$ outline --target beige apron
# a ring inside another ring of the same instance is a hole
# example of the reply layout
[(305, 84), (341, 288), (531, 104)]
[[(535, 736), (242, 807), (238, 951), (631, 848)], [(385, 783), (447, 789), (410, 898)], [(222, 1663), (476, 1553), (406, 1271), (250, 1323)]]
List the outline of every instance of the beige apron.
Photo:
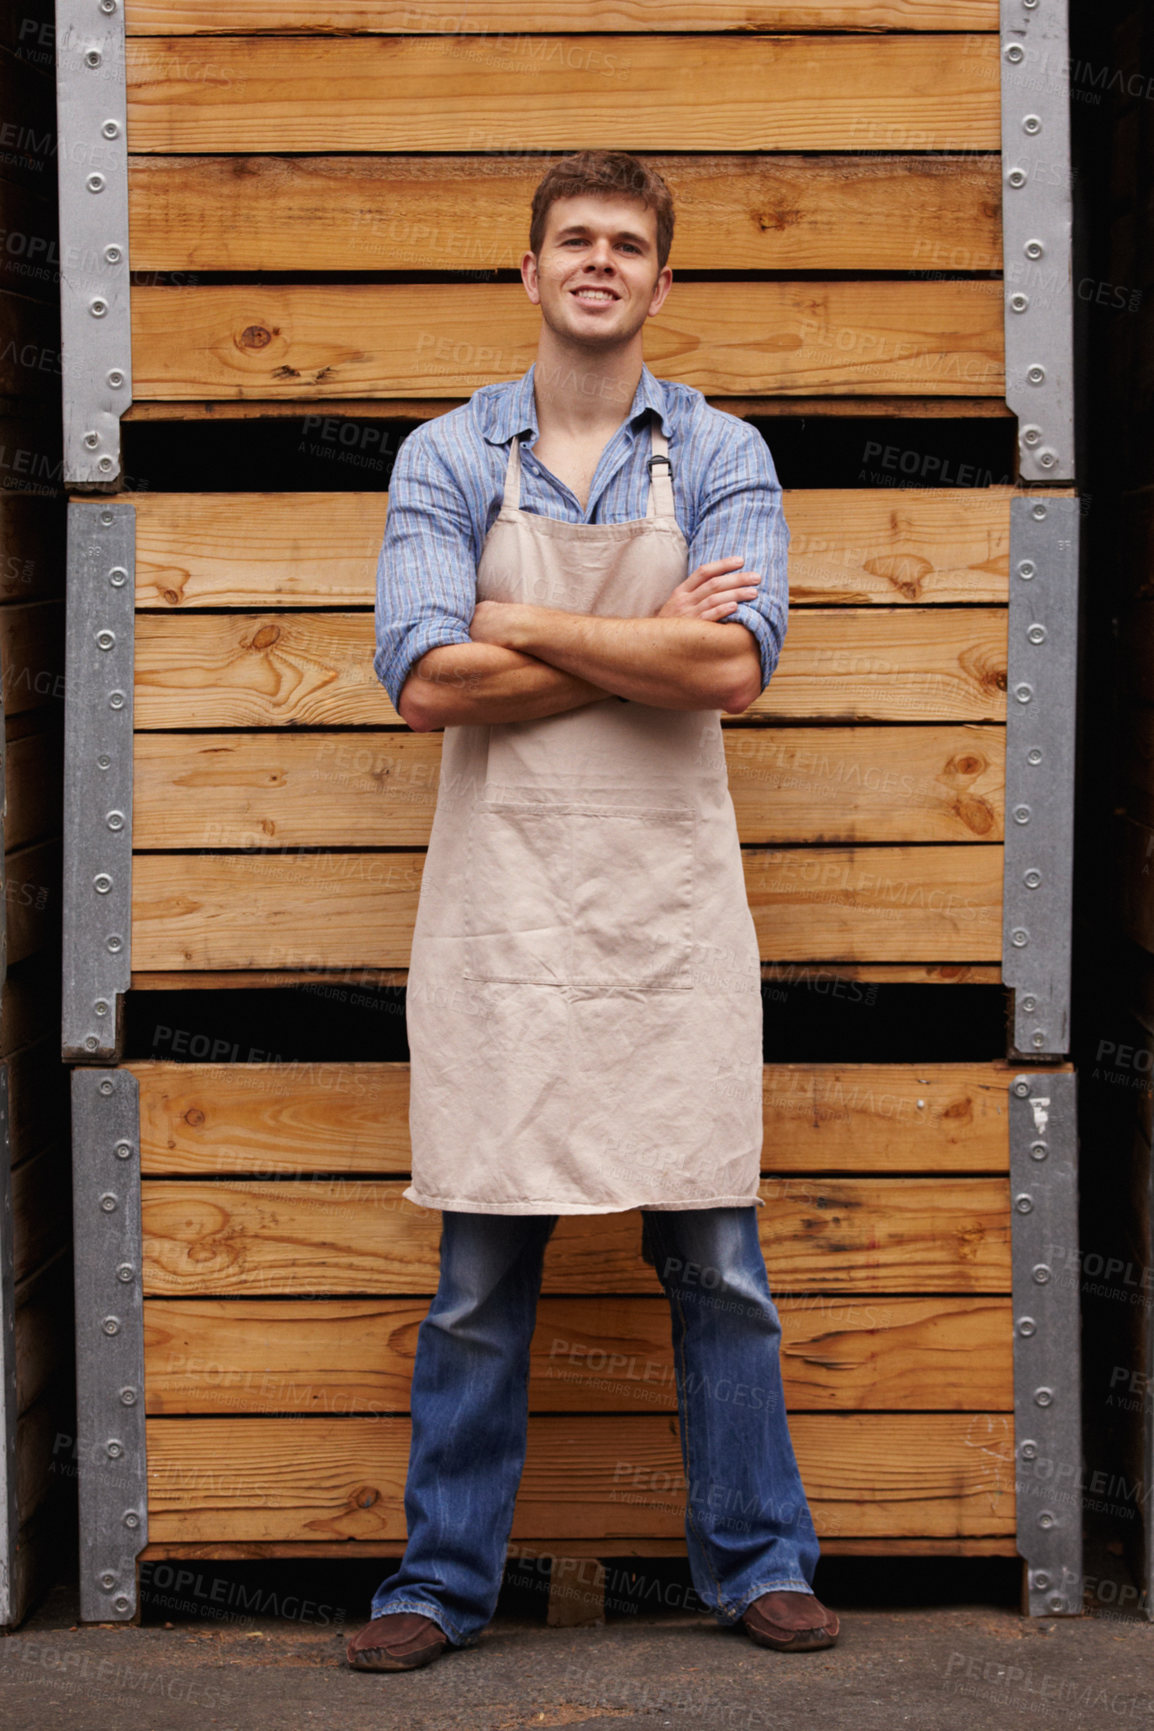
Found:
[[(718, 710), (678, 711), (610, 698), (536, 721), (446, 727), (437, 802), (414, 930), (407, 995), (411, 1074), (412, 1201), (431, 1208), (511, 1214), (571, 1214), (747, 1205), (756, 1202), (762, 1138), (762, 1020), (758, 944), (747, 900)], [(616, 525), (579, 525), (520, 511), (520, 440), (512, 440), (501, 510), (485, 540), (477, 578), (477, 596), (598, 615), (651, 617), (688, 573), (688, 548), (675, 518), (666, 439), (654, 423), (647, 517)]]

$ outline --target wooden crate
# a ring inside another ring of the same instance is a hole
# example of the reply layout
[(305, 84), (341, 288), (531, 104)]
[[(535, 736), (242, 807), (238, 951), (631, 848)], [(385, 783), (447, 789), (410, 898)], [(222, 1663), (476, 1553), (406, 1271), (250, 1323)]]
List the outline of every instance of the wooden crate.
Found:
[[(125, 193), (134, 280), (124, 286), (133, 393), (115, 422), (301, 419), (302, 430), (427, 419), (532, 362), (538, 317), (506, 273), (520, 261), (541, 154), (597, 145), (643, 151), (666, 173), (678, 201), (674, 295), (647, 333), (647, 364), (741, 416), (838, 415), (1006, 420), (1020, 392), (1005, 313), (1001, 57), (995, 0), (750, 3), (548, 0), (528, 32), (506, 0), (470, 12), (425, 0), (419, 22), (366, 1), (132, 0), (127, 9)], [(394, 1554), (402, 1544), (407, 1385), (415, 1328), (435, 1283), (437, 1216), (405, 1204), (408, 1073), (403, 1065), (213, 1066), (124, 1059), (115, 1010), (125, 991), (359, 978), (403, 985), (439, 771), (440, 738), (407, 731), (372, 674), (374, 570), (388, 503), (384, 493), (143, 491), (124, 487), (75, 505), (77, 536), (99, 568), (102, 508), (135, 576), (116, 598), (117, 654), (131, 638), (132, 715), (117, 724), (116, 762), (132, 766), (131, 824), (106, 844), (120, 947), (66, 1038), (76, 1071), (85, 1185), (98, 1194), (99, 1147), (126, 1146), (125, 1212), (91, 1248), (101, 1267), (125, 1258), (138, 1401), (118, 1417), (142, 1524), (111, 1539), (94, 1479), (84, 1615), (131, 1616), (145, 1514), (149, 1555)], [(838, 487), (789, 491), (791, 622), (780, 666), (765, 694), (723, 730), (749, 894), (767, 976), (819, 972), (875, 982), (1021, 984), (1014, 948), (1021, 791), (1010, 797), (1008, 729), (1022, 704), (1012, 564), (1023, 506), (1069, 507), (1075, 497), (1062, 464), (1038, 486)], [(1042, 1555), (1016, 1492), (1015, 1434), (1031, 1369), (1012, 1331), (1027, 1229), (1013, 1206), (1039, 1078), (1002, 1062), (768, 1066), (762, 1238), (785, 1329), (783, 1360), (793, 1433), (824, 1550), (1011, 1554)], [(513, 1534), (517, 1544), (575, 1555), (677, 1549), (684, 1515), (664, 1306), (629, 1215), (562, 1222), (550, 1249), (534, 1357), (530, 1454)], [(1067, 1132), (1065, 1038), (1030, 998), (1033, 1057), (1051, 1064)], [(73, 477), (93, 482), (119, 438), (102, 424)], [(95, 1335), (84, 1347), (98, 1404), (113, 1384)], [(1031, 1607), (1066, 1605), (1039, 1567)]]

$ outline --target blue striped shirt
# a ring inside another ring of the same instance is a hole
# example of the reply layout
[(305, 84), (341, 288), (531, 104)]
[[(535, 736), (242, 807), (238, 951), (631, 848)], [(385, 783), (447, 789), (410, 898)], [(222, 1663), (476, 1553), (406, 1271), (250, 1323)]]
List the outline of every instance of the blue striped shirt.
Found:
[[(676, 518), (689, 547), (689, 572), (708, 561), (741, 554), (747, 570), (760, 576), (758, 594), (725, 617), (748, 626), (759, 646), (764, 690), (778, 662), (788, 614), (787, 556), (790, 534), (783, 515), (781, 489), (769, 448), (756, 428), (708, 405), (699, 390), (657, 378), (644, 366), (631, 409), (600, 455), (586, 506), (522, 444), (522, 510), (578, 524), (616, 524), (645, 516), (648, 501), (649, 409), (656, 410), (669, 444)], [(516, 434), (538, 436), (532, 365), (520, 379), (479, 388), (467, 403), (418, 427), (401, 445), (391, 476), (387, 520), (377, 568), (375, 672), (395, 707), (413, 665), (434, 646), (470, 643), (469, 628), (476, 602), (476, 574), (485, 538), (500, 509), (511, 440)]]

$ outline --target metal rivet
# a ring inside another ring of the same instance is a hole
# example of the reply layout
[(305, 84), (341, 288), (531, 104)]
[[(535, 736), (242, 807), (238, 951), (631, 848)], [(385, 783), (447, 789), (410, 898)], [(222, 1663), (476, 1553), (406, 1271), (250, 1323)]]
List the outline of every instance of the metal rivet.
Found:
[(1041, 1511), (1037, 1518), (1037, 1525), (1044, 1530), (1048, 1530), (1054, 1526), (1055, 1522), (1055, 1516), (1049, 1511)]
[(130, 1158), (133, 1151), (131, 1144), (122, 1140), (116, 1144), (114, 1148), (114, 1153), (117, 1159), (126, 1159)]
[(123, 692), (116, 690), (111, 693), (109, 699), (109, 707), (115, 710), (119, 710), (123, 708), (126, 700)]
[(119, 1595), (114, 1602), (114, 1608), (119, 1612), (124, 1613), (128, 1613), (131, 1608), (129, 1599), (123, 1595)]
[(1015, 1208), (1020, 1213), (1025, 1214), (1033, 1211), (1033, 1202), (1031, 1197), (1027, 1194), (1021, 1194), (1015, 1200)]
[(99, 50), (88, 50), (84, 57), (85, 64), (89, 67), (94, 69), (100, 66), (102, 62), (102, 56)]
[(1032, 1278), (1035, 1284), (1043, 1285), (1048, 1284), (1051, 1278), (1051, 1270), (1048, 1265), (1043, 1263), (1034, 1266), (1032, 1270)]
[(924, 1099), (919, 1099), (916, 1103), (916, 1107), (920, 1110), (925, 1108), (926, 1103)]
[(113, 522), (113, 513), (109, 510), (103, 510), (100, 514), (100, 521), (103, 526), (110, 526)]
[[(1050, 1597), (1048, 1601), (1049, 1608), (1055, 1612), (1062, 1612), (1065, 1608), (1065, 1601), (1061, 1595), (1054, 1594)], [(1037, 0), (1023, 0), (1023, 3), (1028, 6), (1035, 4)]]
[(139, 1528), (140, 1524), (140, 1516), (134, 1511), (127, 1511), (123, 1518), (123, 1523), (125, 1527), (131, 1530), (135, 1530)]
[(1018, 291), (1010, 295), (1008, 304), (1011, 310), (1016, 313), (1021, 313), (1028, 309), (1030, 299), (1024, 293)]
[(1022, 46), (1016, 42), (1012, 42), (1005, 48), (1005, 58), (1012, 63), (1020, 63), (1024, 57), (1024, 50)]
[(110, 1316), (105, 1318), (102, 1324), (102, 1329), (105, 1334), (109, 1336), (114, 1336), (119, 1333), (121, 1325), (118, 1318)]
[(126, 568), (118, 565), (110, 568), (109, 575), (110, 584), (115, 587), (120, 587), (124, 585), (127, 580), (128, 574)]
[(113, 934), (108, 937), (106, 941), (106, 947), (109, 952), (115, 954), (119, 953), (123, 946), (123, 940), (119, 935)]
[(1046, 1143), (1036, 1142), (1030, 1146), (1030, 1157), (1036, 1161), (1040, 1161), (1046, 1158), (1048, 1153), (1048, 1149)]
[(105, 873), (100, 873), (93, 880), (93, 886), (97, 893), (103, 894), (107, 894), (110, 890), (112, 886), (112, 877)]
[(1018, 1451), (1021, 1458), (1028, 1460), (1034, 1460), (1037, 1456), (1038, 1451), (1036, 1442), (1030, 1439), (1023, 1441)]
[(120, 1403), (126, 1406), (131, 1406), (136, 1404), (137, 1396), (136, 1390), (130, 1387), (125, 1387), (120, 1392)]
[(134, 1278), (134, 1269), (130, 1264), (124, 1263), (117, 1267), (116, 1272), (116, 1277), (119, 1282), (126, 1284), (131, 1282)]
[(1031, 994), (1023, 996), (1022, 1007), (1025, 1011), (1030, 1012), (1036, 1008), (1036, 998)]
[(111, 831), (118, 832), (124, 827), (125, 818), (123, 813), (117, 810), (111, 810), (106, 817), (106, 822), (107, 826)]
[(101, 753), (97, 758), (97, 766), (102, 770), (107, 770), (111, 764), (111, 758), (109, 754), (105, 753)]
[(1013, 815), (1014, 821), (1020, 825), (1025, 825), (1030, 821), (1031, 813), (1031, 809), (1028, 805), (1022, 804), (1015, 807), (1013, 811)]
[[(1031, 868), (1023, 873), (1023, 881), (1026, 887), (1032, 889), (1039, 887), (1042, 881), (1042, 873), (1035, 868)], [(1035, 999), (1024, 1000), (1024, 1007), (1029, 1010), (1035, 1008)]]
[(122, 248), (117, 244), (113, 243), (108, 245), (104, 250), (104, 255), (105, 261), (111, 264), (116, 264), (120, 262), (122, 257)]
[(1023, 251), (1028, 258), (1035, 260), (1041, 258), (1044, 253), (1044, 244), (1040, 239), (1031, 238), (1024, 244)]
[(100, 1197), (100, 1207), (106, 1213), (115, 1211), (118, 1205), (117, 1197), (111, 1193), (106, 1193)]
[(1035, 1403), (1040, 1407), (1047, 1408), (1053, 1404), (1053, 1391), (1045, 1387), (1041, 1387), (1035, 1391), (1034, 1398)]
[[(100, 10), (104, 13), (110, 15), (114, 13), (116, 9), (117, 0), (100, 0)], [(1025, 4), (1031, 4), (1033, 0), (1025, 0)]]
[(83, 442), (86, 448), (93, 449), (99, 444), (99, 435), (94, 431), (89, 430), (83, 436)]
[(1024, 132), (1032, 136), (1037, 134), (1041, 129), (1042, 123), (1040, 119), (1037, 115), (1031, 114), (1023, 117), (1021, 124)]
[(104, 137), (109, 139), (113, 139), (119, 136), (120, 129), (118, 123), (113, 119), (108, 119), (103, 124), (101, 130)]
[(1042, 750), (1037, 747), (1033, 747), (1026, 754), (1028, 763), (1033, 766), (1036, 766), (1042, 762), (1043, 756)]
[(99, 1042), (96, 1035), (91, 1034), (85, 1037), (84, 1045), (86, 1050), (91, 1051), (96, 1051)]
[(1021, 1098), (1028, 1097), (1030, 1090), (1030, 1083), (1024, 1078), (1018, 1078), (1013, 1085), (1013, 1092), (1017, 1097)]
[(111, 369), (106, 376), (108, 385), (113, 388), (119, 388), (125, 383), (125, 375), (120, 369)]
[(99, 1584), (106, 1590), (112, 1590), (116, 1584), (116, 1575), (110, 1571), (106, 1571), (99, 1576)]
[(1029, 941), (1029, 935), (1027, 930), (1023, 928), (1016, 928), (1011, 933), (1011, 943), (1014, 947), (1021, 948), (1026, 946)]
[(1027, 382), (1033, 385), (1040, 385), (1044, 383), (1046, 376), (1045, 369), (1042, 365), (1035, 363), (1028, 367), (1025, 375)]
[(1031, 508), (1031, 514), (1035, 520), (1044, 520), (1047, 514), (1047, 508), (1045, 504), (1040, 502), (1035, 502)]
[(1040, 466), (1044, 468), (1055, 466), (1058, 460), (1056, 453), (1048, 449), (1039, 453), (1037, 459)]
[(108, 304), (104, 299), (97, 297), (92, 300), (89, 305), (89, 311), (91, 316), (95, 318), (103, 318), (108, 313)]
[(1035, 621), (1028, 628), (1026, 634), (1029, 641), (1033, 644), (1040, 644), (1044, 642), (1046, 637), (1046, 631), (1044, 625)]
[(1032, 1337), (1036, 1331), (1036, 1322), (1031, 1316), (1023, 1316), (1019, 1320), (1017, 1325), (1018, 1333), (1025, 1337)]
[(114, 1439), (107, 1442), (105, 1450), (108, 1457), (112, 1459), (118, 1459), (122, 1457), (124, 1452), (123, 1445), (118, 1441)]
[(1044, 1030), (1035, 1030), (1030, 1043), (1035, 1050), (1044, 1050), (1048, 1042)]
[(1011, 188), (1018, 189), (1022, 188), (1026, 182), (1026, 176), (1025, 171), (1020, 168), (1017, 167), (1010, 169), (1006, 176), (1007, 183)]
[(1030, 580), (1035, 576), (1037, 568), (1034, 560), (1024, 559), (1019, 562), (1017, 569), (1018, 575), (1024, 580)]
[(96, 635), (97, 646), (104, 651), (108, 651), (115, 647), (116, 641), (116, 633), (106, 628), (99, 631)]
[(1015, 687), (1015, 697), (1018, 702), (1022, 704), (1027, 704), (1032, 700), (1033, 694), (1033, 689), (1031, 685), (1027, 683), (1022, 683)]
[(113, 1084), (111, 1080), (105, 1079), (100, 1082), (99, 1087), (99, 1091), (102, 1095), (107, 1096), (111, 1095), (113, 1091)]
[(1032, 448), (1039, 444), (1042, 436), (1041, 429), (1033, 426), (1022, 428), (1021, 435), (1021, 442), (1026, 446)]
[(113, 460), (110, 456), (106, 455), (100, 458), (97, 466), (103, 472), (107, 472), (111, 471), (114, 465)]
[(1044, 1590), (1048, 1588), (1051, 1584), (1051, 1576), (1045, 1571), (1037, 1571), (1030, 1576), (1031, 1584), (1036, 1588)]

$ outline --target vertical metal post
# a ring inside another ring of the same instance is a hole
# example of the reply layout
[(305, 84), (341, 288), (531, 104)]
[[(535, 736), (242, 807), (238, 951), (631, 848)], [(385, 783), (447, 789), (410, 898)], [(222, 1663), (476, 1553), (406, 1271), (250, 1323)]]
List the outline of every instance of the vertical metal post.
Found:
[(1076, 1079), (1072, 1070), (1018, 1074), (1011, 1083), (1009, 1108), (1014, 1336), (1015, 1468), (1018, 1549), (1026, 1562), (1029, 1615), (1081, 1615), (1083, 1477), (1081, 1409), (1080, 1288), (1078, 1237)]
[(147, 1540), (147, 1482), (146, 1478), (139, 1124), (139, 1086), (130, 1070), (88, 1068), (72, 1073), (78, 1468), (80, 1543), (80, 1613), (83, 1621), (127, 1621), (135, 1614), (137, 1601), (136, 1559)]
[(107, 487), (116, 483), (121, 463), (119, 419), (131, 401), (124, 0), (56, 0), (56, 43), (64, 461), (64, 481)]
[(1078, 638), (1079, 500), (1033, 494), (1011, 499), (1010, 578), (1008, 633), (1005, 829), (1003, 889), (1003, 983), (1014, 991), (1011, 1051), (1041, 1057), (1069, 1051), (1072, 917), (1075, 714)]
[(62, 1055), (67, 1061), (111, 1060), (120, 1055), (123, 996), (130, 982), (135, 508), (127, 504), (72, 502), (68, 508), (68, 555), (64, 813)]
[(1003, 246), (1006, 400), (1019, 419), (1020, 472), (1025, 480), (1054, 482), (1074, 475), (1072, 219), (1069, 101), (1067, 0), (1002, 0), (1000, 41)]

